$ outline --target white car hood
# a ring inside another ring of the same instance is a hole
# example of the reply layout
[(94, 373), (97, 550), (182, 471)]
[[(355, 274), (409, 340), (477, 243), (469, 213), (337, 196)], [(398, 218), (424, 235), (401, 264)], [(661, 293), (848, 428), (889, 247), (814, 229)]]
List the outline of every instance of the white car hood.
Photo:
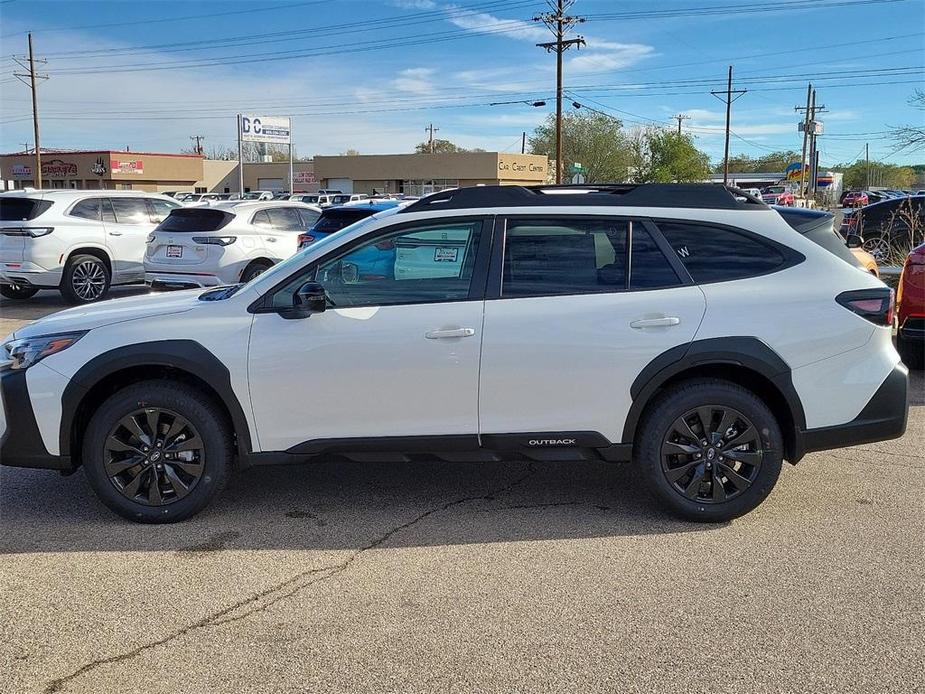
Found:
[(199, 302), (198, 297), (204, 292), (203, 288), (159, 294), (152, 294), (109, 300), (95, 304), (67, 309), (47, 316), (17, 330), (13, 335), (16, 339), (43, 335), (88, 330), (124, 321), (184, 312), (203, 306), (209, 306), (208, 302)]

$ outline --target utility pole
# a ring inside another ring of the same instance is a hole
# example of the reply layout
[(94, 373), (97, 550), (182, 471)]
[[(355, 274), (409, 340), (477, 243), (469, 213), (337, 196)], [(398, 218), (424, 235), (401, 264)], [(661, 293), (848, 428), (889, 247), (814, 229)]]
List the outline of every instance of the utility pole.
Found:
[(522, 145), (521, 154), (525, 154), (526, 140), (526, 133), (524, 130), (522, 133)]
[(865, 148), (866, 175), (866, 189), (870, 190), (871, 182), (871, 172), (870, 168), (869, 147), (869, 143), (865, 143)]
[(680, 135), (682, 134), (682, 121), (685, 120), (691, 119), (691, 116), (682, 114), (679, 114), (672, 117), (673, 119), (677, 120), (678, 124), (677, 134)]
[(724, 177), (723, 181), (724, 185), (728, 185), (729, 163), (729, 157), (731, 114), (731, 107), (732, 103), (748, 91), (744, 89), (740, 90), (733, 90), (733, 65), (728, 66), (727, 90), (723, 91), (711, 91), (712, 95), (723, 101), (726, 105), (725, 134), (724, 161)]
[(190, 136), (190, 141), (195, 141), (194, 152), (201, 156), (203, 153), (203, 148), (201, 142), (205, 137), (201, 135), (197, 135), (195, 136)]
[(584, 22), (586, 18), (568, 16), (564, 13), (574, 4), (575, 0), (546, 0), (553, 11), (533, 17), (533, 21), (542, 21), (556, 37), (555, 41), (536, 44), (549, 52), (555, 52), (557, 69), (556, 112), (556, 184), (561, 184), (563, 164), (562, 159), (562, 107), (563, 85), (562, 53), (574, 45), (578, 49), (587, 42), (581, 36), (571, 39), (565, 39), (565, 33), (575, 25)]
[(425, 131), (429, 132), (428, 149), (430, 154), (435, 154), (435, 144), (434, 133), (439, 131), (439, 128), (435, 128), (431, 122), (428, 127), (425, 128)]
[(14, 56), (13, 60), (28, 73), (13, 73), (16, 78), (31, 88), (35, 148), (35, 163), (34, 184), (36, 188), (42, 188), (41, 153), (37, 99), (36, 80), (48, 79), (48, 75), (37, 75), (35, 71), (35, 63), (47, 64), (47, 60), (34, 58), (32, 35), (30, 31), (28, 35), (28, 45), (29, 53), (28, 58), (19, 58)]
[(803, 142), (801, 159), (800, 180), (800, 195), (805, 198), (806, 185), (805, 169), (806, 171), (806, 159), (809, 131), (809, 125), (811, 118), (810, 112), (812, 93), (812, 83), (808, 84), (806, 105), (804, 109), (800, 107), (795, 107), (795, 111), (799, 112), (801, 110), (805, 110), (805, 116), (803, 126)]

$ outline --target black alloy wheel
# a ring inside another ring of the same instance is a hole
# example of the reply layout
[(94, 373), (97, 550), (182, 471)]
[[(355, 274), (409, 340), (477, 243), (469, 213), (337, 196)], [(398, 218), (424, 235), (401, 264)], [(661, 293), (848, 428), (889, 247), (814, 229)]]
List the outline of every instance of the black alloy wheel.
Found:
[(123, 417), (110, 432), (104, 445), (104, 466), (109, 480), (122, 495), (134, 502), (152, 506), (160, 506), (173, 503), (185, 497), (196, 487), (202, 476), (206, 460), (203, 442), (194, 426), (179, 414), (168, 409), (150, 407), (136, 410)]
[(757, 429), (747, 417), (735, 409), (719, 405), (704, 405), (689, 411), (675, 420), (664, 437), (661, 449), (661, 465), (666, 478), (676, 492), (693, 501), (706, 504), (724, 503), (735, 498), (749, 488), (759, 473), (763, 457), (762, 447)]

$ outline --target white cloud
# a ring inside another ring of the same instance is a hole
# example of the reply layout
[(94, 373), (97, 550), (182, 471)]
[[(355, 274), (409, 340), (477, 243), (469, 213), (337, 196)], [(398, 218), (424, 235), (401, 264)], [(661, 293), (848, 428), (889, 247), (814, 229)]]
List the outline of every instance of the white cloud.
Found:
[(438, 7), (437, 3), (432, 0), (392, 0), (391, 4), (396, 7), (403, 9), (424, 10), (432, 10)]
[(402, 70), (397, 78), (392, 81), (392, 85), (400, 91), (420, 95), (428, 95), (432, 93), (436, 86), (431, 79), (437, 70), (431, 68), (419, 67)]
[(582, 49), (568, 61), (569, 71), (578, 73), (591, 72), (599, 72), (609, 70), (618, 70), (630, 66), (655, 55), (654, 47), (643, 44), (626, 44), (614, 42), (588, 40), (588, 47)]
[(448, 21), (460, 28), (477, 33), (510, 35), (520, 39), (537, 42), (549, 40), (550, 35), (547, 29), (541, 25), (521, 20), (503, 19), (487, 13), (474, 12), (455, 6), (450, 5), (445, 7), (448, 17)]

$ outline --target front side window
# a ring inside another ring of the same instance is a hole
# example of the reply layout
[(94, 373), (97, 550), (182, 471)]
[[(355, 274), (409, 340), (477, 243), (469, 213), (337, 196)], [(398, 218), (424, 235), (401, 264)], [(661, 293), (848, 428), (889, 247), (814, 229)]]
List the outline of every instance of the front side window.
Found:
[(333, 307), (379, 306), (400, 304), (460, 301), (469, 298), (477, 253), (483, 235), (481, 221), (461, 221), (394, 230), (385, 230), (342, 254), (329, 258), (299, 274), (274, 293), (270, 303), (275, 308), (291, 307), (293, 295), (303, 283), (314, 280), (323, 285)]
[(781, 252), (769, 245), (735, 230), (698, 223), (698, 222), (679, 221), (657, 221), (658, 227), (690, 274), (694, 281), (700, 283), (727, 281), (765, 274), (777, 270), (784, 265), (785, 259)]
[(101, 219), (100, 212), (100, 198), (91, 198), (78, 202), (72, 209), (69, 216), (98, 221)]
[(115, 219), (117, 223), (124, 224), (145, 224), (150, 222), (144, 198), (131, 198), (115, 197), (109, 199), (115, 214)]

